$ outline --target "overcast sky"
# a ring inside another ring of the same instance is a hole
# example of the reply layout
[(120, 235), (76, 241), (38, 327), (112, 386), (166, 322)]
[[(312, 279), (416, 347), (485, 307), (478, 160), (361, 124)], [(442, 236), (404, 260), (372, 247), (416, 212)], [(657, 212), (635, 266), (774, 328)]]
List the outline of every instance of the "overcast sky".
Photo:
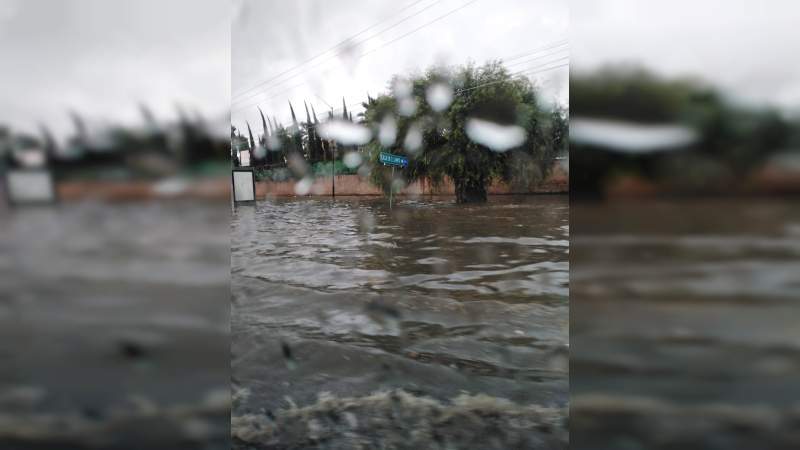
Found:
[(10, 124), (16, 129), (36, 131), (38, 122), (46, 122), (60, 134), (71, 128), (67, 111), (73, 109), (93, 121), (110, 121), (131, 124), (142, 123), (137, 104), (146, 103), (158, 118), (169, 119), (176, 117), (176, 103), (210, 116), (226, 116), (230, 95), (230, 36), (231, 0), (138, 0), (134, 1), (82, 0), (0, 0), (0, 82), (0, 124)]
[(797, 110), (800, 100), (800, 63), (796, 60), (800, 52), (800, 2), (793, 0), (754, 1), (750, 0), (682, 0), (660, 1), (622, 0), (571, 0), (571, 68), (573, 72), (592, 69), (609, 62), (634, 62), (669, 76), (696, 75), (722, 87), (730, 95), (749, 102), (768, 103)]
[[(394, 75), (421, 71), (435, 64), (459, 65), (471, 60), (480, 64), (493, 59), (529, 54), (529, 57), (512, 60), (511, 72), (531, 70), (569, 55), (569, 45), (534, 54), (530, 52), (568, 38), (569, 10), (567, 0), (474, 0), (421, 0), (383, 1), (346, 0), (328, 1), (321, 0), (282, 1), (236, 0), (232, 39), (232, 122), (243, 127), (246, 118), (256, 130), (261, 131), (261, 122), (256, 105), (285, 123), (290, 120), (289, 99), (304, 121), (303, 100), (313, 104), (319, 116), (332, 107), (341, 108), (343, 95), (348, 105), (366, 100), (367, 91), (373, 96), (386, 90), (388, 80)], [(568, 102), (568, 67), (563, 67), (533, 75), (547, 102)], [(340, 47), (296, 69), (298, 65), (372, 26), (369, 30), (355, 37), (352, 45)]]
[[(800, 65), (795, 60), (800, 51), (800, 3), (790, 0), (762, 2), (723, 0), (644, 2), (635, 0), (473, 0), (405, 0), (401, 1), (329, 0), (169, 0), (0, 0), (0, 106), (0, 123), (33, 132), (42, 121), (60, 133), (71, 128), (66, 112), (72, 108), (92, 120), (140, 124), (139, 102), (147, 104), (160, 118), (174, 118), (176, 102), (209, 116), (225, 116), (232, 92), (236, 95), (232, 107), (233, 123), (242, 124), (246, 118), (259, 129), (258, 106), (286, 123), (289, 99), (301, 110), (304, 99), (321, 111), (340, 107), (342, 95), (350, 105), (384, 90), (392, 74), (420, 71), (436, 63), (459, 64), (526, 54), (554, 42), (570, 39), (569, 48), (510, 61), (512, 70), (523, 71), (570, 53), (572, 70), (586, 70), (611, 62), (636, 62), (666, 75), (698, 75), (716, 83), (742, 99), (796, 108), (800, 103)], [(547, 100), (563, 102), (569, 98), (566, 67), (535, 75)], [(247, 90), (297, 65), (371, 26), (340, 56), (325, 55), (255, 89)], [(461, 9), (430, 24), (426, 24), (464, 5)]]

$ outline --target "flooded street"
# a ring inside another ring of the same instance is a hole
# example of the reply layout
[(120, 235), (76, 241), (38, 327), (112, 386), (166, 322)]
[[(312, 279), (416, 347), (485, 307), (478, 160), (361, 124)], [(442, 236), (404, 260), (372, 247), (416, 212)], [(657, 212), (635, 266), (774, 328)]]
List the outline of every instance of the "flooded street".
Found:
[(795, 200), (761, 199), (755, 202), (730, 199), (655, 201), (599, 205), (572, 204), (571, 377), (571, 444), (580, 449), (786, 449), (799, 447), (800, 349), (800, 208)]
[(229, 349), (228, 216), (223, 205), (183, 201), (113, 204), (89, 201), (80, 203), (15, 209), (0, 216), (0, 448), (27, 449), (55, 448), (74, 449), (89, 448), (128, 449), (155, 448), (186, 449), (229, 449)]
[(451, 199), (401, 199), (390, 212), (385, 199), (309, 199), (268, 201), (235, 207), (231, 238), (232, 304), (231, 315), (234, 406), (232, 429), (235, 444), (243, 448), (375, 448), (381, 444), (401, 448), (565, 448), (567, 440), (564, 420), (568, 398), (569, 306), (569, 204), (566, 196), (495, 197), (483, 205), (455, 205)]

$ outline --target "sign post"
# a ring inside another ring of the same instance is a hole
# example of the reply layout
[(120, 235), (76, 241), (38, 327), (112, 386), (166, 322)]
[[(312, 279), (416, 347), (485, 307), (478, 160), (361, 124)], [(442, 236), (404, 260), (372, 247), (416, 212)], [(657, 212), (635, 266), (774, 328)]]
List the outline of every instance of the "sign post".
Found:
[(391, 209), (392, 205), (394, 185), (393, 180), (394, 182), (395, 167), (406, 167), (408, 164), (408, 160), (405, 156), (396, 155), (384, 152), (380, 152), (379, 156), (379, 160), (383, 165), (387, 165), (392, 166), (392, 172), (390, 186), (390, 199), (389, 204)]
[(393, 190), (393, 183), (395, 170), (395, 166), (392, 166), (392, 173), (391, 178), (392, 182), (390, 184), (390, 202), (389, 200), (390, 209), (392, 208)]

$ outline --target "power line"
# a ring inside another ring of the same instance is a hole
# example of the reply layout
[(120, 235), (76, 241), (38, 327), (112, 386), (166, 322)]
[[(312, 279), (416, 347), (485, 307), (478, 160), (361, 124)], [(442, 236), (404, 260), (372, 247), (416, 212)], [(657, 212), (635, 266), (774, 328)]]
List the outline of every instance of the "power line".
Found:
[(536, 57), (525, 60), (514, 62), (510, 64), (504, 64), (504, 66), (508, 68), (525, 64), (531, 63), (543, 59), (561, 54), (564, 56), (569, 57), (569, 52), (565, 55), (562, 53), (570, 50), (567, 48), (563, 48), (552, 52), (536, 56)]
[(471, 0), (463, 5), (448, 12), (423, 25), (384, 44), (378, 47), (368, 51), (360, 55), (355, 59), (359, 59), (377, 50), (395, 42), (406, 37), (411, 34), (424, 28), (450, 15), (455, 13), (472, 4), (479, 0)]
[[(564, 63), (553, 66), (549, 66), (549, 65), (564, 59), (569, 59), (564, 57), (545, 63), (541, 65), (509, 74), (513, 77), (516, 76), (525, 75), (530, 76), (569, 66), (569, 63)], [(453, 95), (456, 95), (483, 87), (501, 83), (505, 83), (510, 80), (499, 80), (492, 82), (486, 83), (465, 89), (456, 90)], [(361, 105), (364, 102), (358, 101), (345, 105), (349, 108)], [(342, 106), (328, 110), (332, 112), (343, 110)]]
[[(375, 48), (355, 57), (354, 60), (360, 59), (369, 54), (408, 36), (444, 18), (449, 16), (478, 1), (479, 0), (471, 0), (466, 3), (443, 14), (417, 28)], [(293, 86), (292, 87), (264, 100), (269, 100), (306, 83), (305, 81)], [(300, 75), (301, 74), (296, 74), (272, 86), (275, 87)], [(317, 64), (308, 69), (309, 70), (318, 67), (326, 61), (321, 61), (320, 64)], [(266, 93), (266, 91), (261, 92), (249, 98), (253, 98), (258, 95)], [(253, 103), (246, 106), (247, 107), (251, 106), (256, 103)], [(235, 110), (241, 109), (240, 107)], [(322, 73), (328, 73), (328, 71)], [(268, 91), (271, 88), (267, 88)]]
[(563, 39), (564, 40), (557, 41), (538, 48), (529, 52), (520, 53), (516, 55), (511, 57), (501, 58), (501, 60), (505, 61), (517, 59), (532, 54), (547, 50), (555, 47), (559, 47), (569, 43), (569, 40)]
[[(530, 73), (530, 75), (570, 65), (569, 63), (563, 64), (549, 68), (545, 67), (554, 63), (569, 59), (568, 55), (544, 63), (537, 66), (509, 74), (513, 76), (523, 75), (532, 70), (544, 68), (542, 71)], [(454, 94), (457, 95), (463, 92), (466, 92), (485, 86), (506, 82), (509, 80), (501, 80), (484, 84), (465, 89), (456, 90)], [(346, 105), (349, 107), (359, 105), (363, 102), (356, 102)], [(338, 107), (331, 111), (338, 111), (344, 108)], [(525, 61), (529, 63), (533, 61)]]
[[(234, 96), (237, 97), (264, 85), (268, 84), (272, 81), (277, 79), (288, 73), (293, 71), (339, 47), (340, 47), (362, 34), (390, 19), (391, 17), (379, 22), (342, 41), (330, 48), (306, 60), (301, 63), (274, 76), (252, 87), (245, 90)], [(437, 0), (418, 11), (404, 18), (360, 41), (352, 45), (359, 45), (391, 29), (429, 9), (442, 1)], [(322, 60), (327, 61), (334, 57), (342, 54), (347, 49), (343, 49)], [(395, 13), (399, 13), (414, 6), (419, 3), (426, 0), (419, 0)], [(295, 74), (276, 84), (278, 85), (295, 77), (300, 74)], [(313, 67), (318, 67), (318, 64)]]
[[(517, 54), (511, 57), (501, 58), (500, 61), (508, 61), (521, 58), (540, 53), (547, 50), (563, 47), (568, 44), (568, 41), (564, 40), (562, 41), (558, 41), (530, 51)], [(303, 81), (273, 95), (259, 101), (268, 101), (307, 83)], [(555, 52), (539, 56), (526, 61), (513, 63), (507, 66), (512, 66), (524, 63), (529, 63), (541, 58), (566, 50), (567, 49), (560, 49)], [(233, 111), (237, 111), (257, 104), (257, 102), (237, 108), (234, 108)], [(261, 93), (266, 94), (266, 91)]]
[[(555, 60), (536, 67), (527, 69), (514, 73), (510, 74), (511, 76), (528, 75), (532, 75), (540, 73), (562, 67), (569, 66), (569, 63), (560, 64), (556, 66), (544, 67), (548, 65), (559, 60)], [(476, 89), (487, 86), (501, 83), (505, 83), (510, 80), (500, 80), (492, 82), (486, 83), (469, 88), (465, 89), (460, 89), (455, 92), (455, 96), (456, 95)]]
[[(526, 69), (516, 72), (510, 74), (511, 77), (522, 75), (533, 75), (564, 67), (569, 66), (569, 63), (564, 63), (553, 66), (549, 66), (549, 65), (569, 58), (567, 57), (563, 57), (538, 65), (538, 66)], [(486, 83), (466, 89), (456, 90), (455, 95), (466, 92), (486, 86), (507, 82), (510, 80), (499, 80), (494, 82)], [(361, 105), (365, 102), (358, 101), (345, 105), (349, 108)], [(334, 112), (343, 110), (342, 106), (328, 110)]]
[[(238, 94), (234, 95), (234, 98), (254, 89), (286, 73), (290, 72), (315, 59), (339, 47), (391, 18), (392, 17), (387, 17), (387, 18), (378, 22), (343, 40), (322, 52), (276, 75), (269, 79), (263, 81), (252, 87), (239, 92)], [(417, 0), (392, 14), (392, 15), (397, 14), (410, 8), (426, 0)], [(436, 3), (441, 0), (437, 0)]]

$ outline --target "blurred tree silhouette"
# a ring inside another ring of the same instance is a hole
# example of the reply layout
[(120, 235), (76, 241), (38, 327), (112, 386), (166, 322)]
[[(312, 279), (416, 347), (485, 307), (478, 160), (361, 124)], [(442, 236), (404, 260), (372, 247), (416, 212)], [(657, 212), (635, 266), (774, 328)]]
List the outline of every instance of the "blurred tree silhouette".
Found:
[(798, 134), (798, 125), (774, 108), (737, 104), (729, 100), (716, 89), (695, 78), (665, 79), (639, 67), (616, 66), (607, 67), (591, 73), (572, 73), (570, 81), (571, 108), (575, 117), (587, 118), (614, 119), (647, 124), (677, 124), (686, 126), (698, 132), (700, 138), (688, 151), (643, 155), (633, 155), (616, 153), (600, 148), (588, 148), (573, 141), (571, 156), (572, 171), (571, 190), (577, 194), (599, 194), (610, 180), (618, 173), (631, 173), (691, 190), (718, 189), (729, 187), (766, 161), (773, 153), (789, 149)]
[(7, 165), (15, 166), (14, 152), (26, 148), (38, 148), (45, 152), (47, 162), (60, 179), (103, 178), (155, 178), (180, 172), (193, 172), (204, 166), (213, 165), (224, 165), (230, 158), (232, 150), (228, 141), (217, 133), (197, 113), (190, 115), (179, 108), (177, 121), (159, 123), (147, 107), (140, 105), (143, 121), (142, 126), (127, 126), (117, 125), (90, 127), (82, 116), (73, 110), (69, 114), (74, 126), (74, 132), (56, 140), (46, 123), (40, 124), (38, 135), (16, 132), (6, 127), (6, 138), (0, 138), (0, 155)]

